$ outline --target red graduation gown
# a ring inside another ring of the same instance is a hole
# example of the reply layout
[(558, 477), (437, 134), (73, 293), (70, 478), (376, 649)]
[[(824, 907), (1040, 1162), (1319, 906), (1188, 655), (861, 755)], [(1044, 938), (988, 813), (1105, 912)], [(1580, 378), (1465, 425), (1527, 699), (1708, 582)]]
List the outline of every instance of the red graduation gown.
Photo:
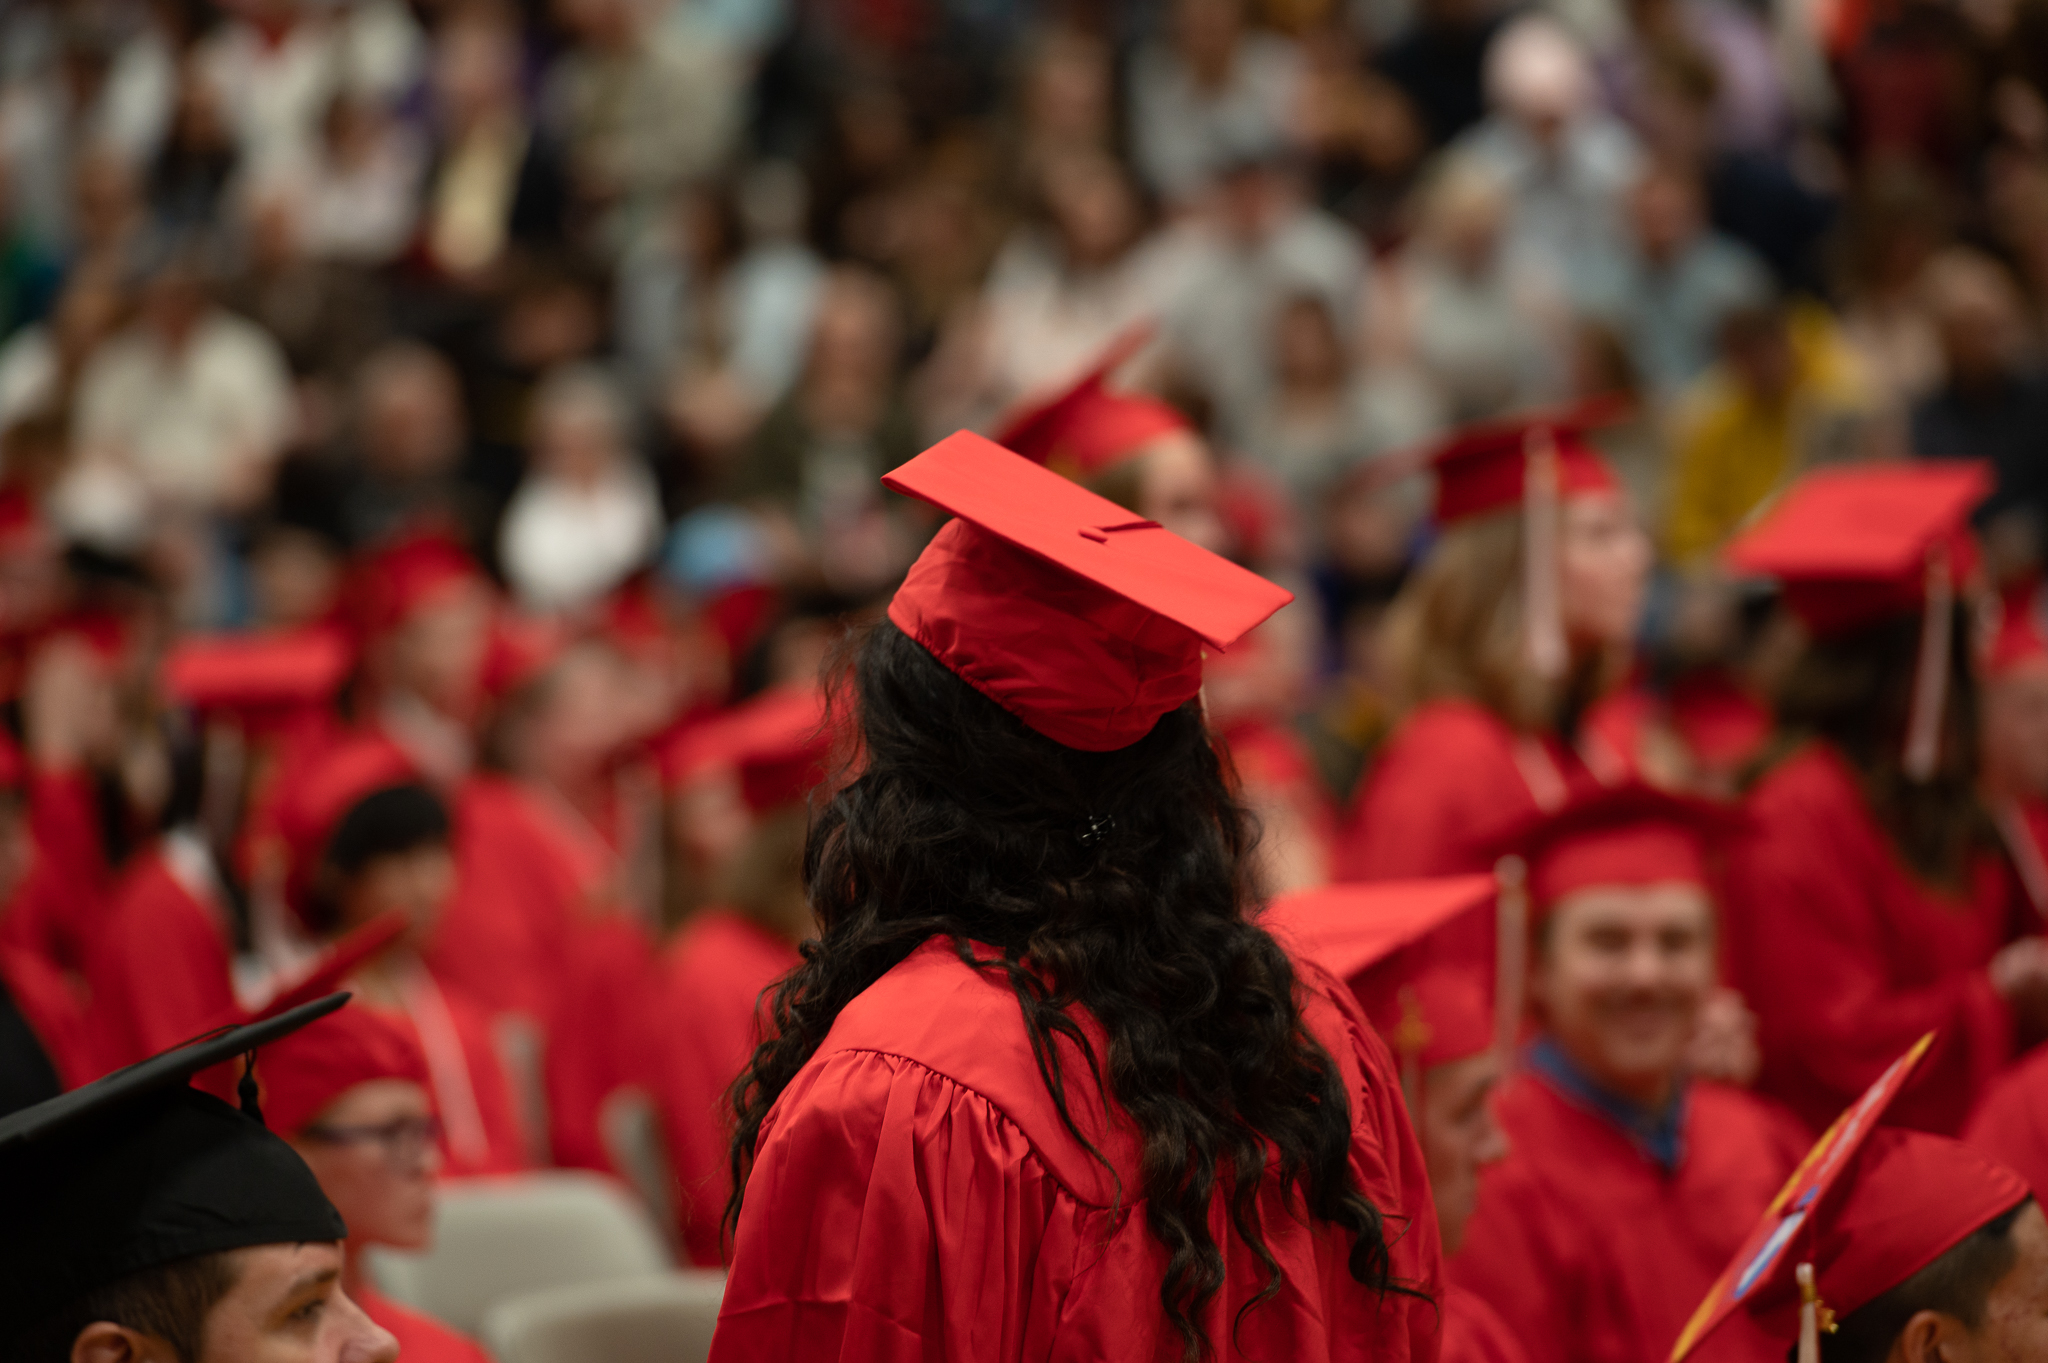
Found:
[(465, 780), (452, 803), (453, 847), (457, 863), (456, 884), (425, 954), (438, 979), (458, 988), (493, 1013), (517, 1010), (542, 1023), (555, 1014), (557, 977), (583, 891), (572, 868), (558, 855), (556, 838), (544, 828), (528, 794), (512, 779), (483, 775)]
[(491, 1356), (475, 1341), (432, 1318), (390, 1301), (364, 1282), (348, 1289), (348, 1294), (370, 1319), (397, 1338), (401, 1363), (491, 1363)]
[(616, 913), (581, 926), (569, 939), (561, 966), (556, 1016), (549, 1023), (544, 1057), (549, 1115), (548, 1133), (552, 1160), (556, 1165), (627, 1174), (613, 1163), (603, 1137), (602, 1118), (605, 1102), (626, 1086), (652, 1087), (655, 999), (658, 983), (653, 944), (639, 922)]
[(1813, 742), (1766, 774), (1749, 797), (1754, 830), (1728, 852), (1723, 912), (1726, 973), (1758, 1015), (1763, 1065), (1757, 1089), (1782, 1101), (1816, 1131), (1823, 1129), (1884, 1070), (1928, 1030), (1939, 1034), (1919, 1076), (1889, 1111), (1891, 1123), (1953, 1135), (2014, 1048), (2012, 1016), (1990, 985), (1985, 966), (2031, 914), (2004, 859), (1989, 853), (1975, 867), (1968, 895), (1934, 890), (1909, 872), (1869, 812), (1850, 770), (1830, 748)]
[(1447, 1284), (1441, 1296), (1442, 1326), (1441, 1363), (1529, 1363), (1529, 1354), (1514, 1332), (1486, 1302), (1472, 1292)]
[(691, 1261), (707, 1267), (722, 1263), (721, 1223), (730, 1187), (729, 1158), (731, 1126), (726, 1091), (745, 1068), (761, 1035), (759, 1018), (765, 1015), (764, 992), (802, 960), (787, 941), (730, 911), (713, 908), (698, 914), (681, 932), (662, 958), (655, 1032), (659, 1038), (654, 1083), (676, 1184), (679, 1233)]
[(39, 954), (20, 947), (0, 943), (0, 980), (47, 1057), (65, 1090), (78, 1087), (114, 1067), (103, 1059), (100, 1038), (90, 1023), (84, 1003), (68, 978)]
[[(1179, 1360), (1183, 1350), (1157, 1299), (1167, 1254), (1147, 1230), (1139, 1187), (1137, 1138), (1122, 1113), (1108, 1109), (1070, 1043), (1057, 1043), (1072, 1116), (1116, 1173), (1094, 1160), (1061, 1122), (1035, 1064), (1015, 996), (999, 975), (966, 967), (943, 938), (920, 947), (843, 1010), (822, 1047), (780, 1097), (761, 1133), (712, 1354), (715, 1363), (763, 1359)], [(1225, 1255), (1225, 1283), (1202, 1316), (1218, 1356), (1300, 1361), (1434, 1359), (1438, 1326), (1432, 1302), (1374, 1295), (1348, 1275), (1349, 1238), (1330, 1227), (1299, 1222), (1268, 1188), (1258, 1203), (1263, 1230), (1284, 1277), (1277, 1297), (1244, 1310), (1266, 1282), (1260, 1267), (1228, 1231), (1221, 1193), (1210, 1218)], [(1304, 1021), (1336, 1058), (1354, 1115), (1350, 1170), (1366, 1196), (1386, 1213), (1395, 1276), (1437, 1293), (1441, 1254), (1420, 1152), (1406, 1119), (1390, 1057), (1342, 986), (1310, 965), (1301, 967)], [(1078, 1019), (1101, 1046), (1091, 1018)]]
[[(1534, 1074), (1520, 1071), (1502, 1085), (1495, 1104), (1511, 1153), (1482, 1172), (1477, 1207), (1449, 1272), (1458, 1289), (1484, 1297), (1521, 1342), (1530, 1363), (1654, 1363), (1667, 1357), (1684, 1325), (1804, 1152), (1805, 1141), (1793, 1124), (1739, 1090), (1700, 1081), (1691, 1085), (1680, 1168), (1669, 1175), (1608, 1119), (1572, 1104)], [(1700, 1348), (1702, 1363), (1782, 1363), (1785, 1351), (1741, 1315)]]
[(93, 997), (92, 1012), (110, 1068), (132, 1063), (189, 1040), (233, 1013), (236, 1006), (230, 951), (220, 910), (191, 885), (192, 873), (173, 868), (170, 851), (161, 844), (144, 853), (118, 883), (106, 925), (88, 955), (86, 975)]
[(2037, 1048), (1995, 1079), (1970, 1119), (1961, 1137), (1965, 1143), (2023, 1175), (2038, 1199), (2048, 1199), (2048, 1045)]
[(28, 783), (29, 829), (35, 855), (31, 867), (0, 917), (0, 941), (34, 951), (64, 970), (83, 972), (90, 947), (103, 930), (110, 876), (100, 838), (96, 800), (89, 777), (83, 772), (32, 771)]

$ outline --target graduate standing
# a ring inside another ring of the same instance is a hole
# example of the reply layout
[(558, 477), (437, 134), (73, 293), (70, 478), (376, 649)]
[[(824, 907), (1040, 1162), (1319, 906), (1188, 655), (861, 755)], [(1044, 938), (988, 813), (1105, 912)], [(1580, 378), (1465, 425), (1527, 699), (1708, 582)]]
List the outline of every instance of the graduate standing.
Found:
[[(1716, 926), (1703, 842), (1724, 814), (1637, 787), (1602, 793), (1541, 824), (1523, 841), (1534, 930), (1530, 993), (1538, 1032), (1494, 1102), (1510, 1153), (1481, 1174), (1478, 1202), (1460, 1250), (1449, 1262), (1452, 1282), (1485, 1298), (1522, 1340), (1533, 1363), (1637, 1363), (1667, 1354), (1693, 1307), (1794, 1165), (1804, 1141), (1795, 1124), (1741, 1090), (1688, 1075), (1685, 1059), (1715, 980)], [(1713, 1358), (1771, 1359), (1761, 1335), (1740, 1326), (1713, 1342)]]
[(2019, 1021), (2048, 1022), (2048, 946), (2030, 937), (2036, 921), (1980, 795), (1972, 620), (1965, 598), (1975, 556), (1967, 517), (1990, 489), (1982, 466), (1944, 462), (1930, 465), (1875, 465), (1810, 473), (1728, 551), (1734, 569), (1775, 578), (1810, 638), (1778, 694), (1779, 733), (1747, 801), (1755, 832), (1730, 848), (1724, 904), (1730, 979), (1757, 1012), (1763, 1063), (1758, 1084), (1817, 1130), (1867, 1087), (1888, 1062), (1924, 1032), (1938, 1032), (1925, 1077), (1892, 1110), (1897, 1124), (1953, 1135), (2013, 1050)]
[(776, 994), (776, 1036), (756, 1054), (738, 1103), (737, 1165), (743, 1189), (714, 1359), (1176, 1359), (1206, 1345), (1215, 1357), (1398, 1359), (1432, 1356), (1438, 1271), (1428, 1189), (1387, 1055), (1340, 982), (1290, 959), (1250, 918), (1247, 822), (1230, 798), (1197, 703), (1203, 645), (1224, 647), (1287, 600), (1283, 591), (979, 438), (962, 432), (901, 467), (886, 482), (956, 514), (932, 542), (859, 652), (855, 675), (861, 766), (819, 815), (805, 853), (821, 940)]

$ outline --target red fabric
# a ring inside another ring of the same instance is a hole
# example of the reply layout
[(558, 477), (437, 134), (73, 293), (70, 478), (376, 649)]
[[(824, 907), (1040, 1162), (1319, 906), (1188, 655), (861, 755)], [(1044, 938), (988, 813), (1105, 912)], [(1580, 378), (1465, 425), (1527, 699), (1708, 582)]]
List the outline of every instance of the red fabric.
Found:
[(434, 976), (463, 990), (493, 1012), (518, 1011), (540, 1022), (554, 1015), (557, 1005), (556, 975), (587, 891), (532, 796), (515, 781), (498, 776), (480, 776), (464, 781), (453, 802), (453, 849), (457, 864), (456, 885), (425, 952)]
[(1760, 751), (1772, 732), (1774, 721), (1769, 707), (1723, 671), (1716, 670), (1688, 675), (1670, 688), (1667, 711), (1669, 722), (1703, 769), (1718, 775), (1733, 776)]
[(2037, 1047), (2006, 1070), (1991, 1084), (1963, 1131), (1962, 1140), (1973, 1148), (2020, 1173), (2041, 1200), (2048, 1201), (2048, 1047)]
[(731, 1123), (725, 1094), (751, 1058), (767, 1015), (764, 992), (802, 961), (794, 946), (733, 912), (713, 908), (700, 913), (686, 925), (663, 955), (655, 1020), (659, 1040), (654, 1085), (676, 1184), (679, 1233), (690, 1260), (706, 1267), (722, 1264), (721, 1221), (730, 1189), (729, 1162)]
[(715, 771), (736, 773), (743, 798), (756, 813), (802, 802), (822, 777), (832, 746), (824, 690), (815, 684), (796, 684), (765, 692), (701, 723), (680, 730), (658, 756), (664, 780), (673, 785), (687, 784)]
[[(443, 1174), (452, 1178), (521, 1172), (530, 1167), (526, 1132), (512, 1082), (498, 1048), (490, 1013), (458, 989), (440, 986), (440, 994), (458, 1043), (458, 1054), (444, 1057), (463, 1067), (451, 1086), (421, 1018), (406, 1010), (379, 1007), (359, 997), (348, 1006), (375, 1010), (405, 1031), (428, 1064), (432, 1096), (443, 1123)], [(452, 1110), (464, 1101), (457, 1086), (466, 1084), (481, 1126), (482, 1149), (462, 1149), (458, 1113)]]
[(28, 783), (29, 829), (34, 855), (31, 867), (0, 917), (0, 942), (33, 951), (54, 965), (72, 972), (83, 972), (89, 948), (103, 930), (111, 879), (100, 838), (96, 798), (85, 773), (31, 770)]
[(388, 1079), (406, 1080), (431, 1090), (431, 1080), (415, 1036), (402, 1023), (376, 1009), (353, 1003), (265, 1047), (259, 1056), (257, 1073), (262, 1087), (262, 1106), (266, 1124), (276, 1131), (295, 1134), (309, 1125), (331, 1104), (359, 1084)]
[(889, 606), (889, 618), (952, 671), (1041, 733), (1064, 745), (1088, 751), (1115, 751), (1145, 736), (1160, 717), (1200, 691), (1202, 644), (1224, 649), (1291, 599), (1291, 593), (967, 431), (951, 436), (886, 476), (885, 485), (948, 510), (959, 519), (943, 527), (912, 568)]
[(474, 559), (449, 537), (430, 532), (410, 534), (363, 560), (352, 575), (344, 598), (360, 638), (369, 640), (398, 627), (414, 612), (452, 592), (484, 581)]
[(230, 951), (220, 910), (196, 897), (170, 868), (161, 849), (153, 849), (141, 856), (117, 887), (106, 927), (88, 958), (86, 977), (93, 995), (93, 1015), (110, 1068), (133, 1063), (191, 1039), (236, 1011)]
[(566, 957), (560, 962), (556, 1012), (548, 1027), (544, 1059), (549, 1111), (549, 1140), (554, 1164), (626, 1175), (612, 1160), (601, 1130), (605, 1102), (626, 1086), (650, 1087), (658, 980), (652, 943), (642, 926), (620, 913), (578, 926), (568, 940)]
[(337, 628), (320, 626), (270, 634), (190, 635), (179, 640), (166, 655), (163, 666), (164, 687), (176, 701), (204, 709), (260, 710), (327, 703), (337, 693), (352, 663), (348, 640)]
[[(1502, 1084), (1494, 1109), (1511, 1147), (1507, 1158), (1481, 1172), (1479, 1197), (1461, 1249), (1448, 1266), (1453, 1283), (1486, 1299), (1525, 1347), (1529, 1363), (1645, 1363), (1666, 1358), (1694, 1310), (1804, 1153), (1805, 1140), (1790, 1124), (1741, 1091), (1696, 1080), (1687, 1099), (1683, 1156), (1675, 1174), (1668, 1174), (1612, 1122), (1570, 1103), (1534, 1075), (1522, 1071)], [(1785, 1351), (1745, 1318), (1716, 1334), (1700, 1351), (1709, 1360), (1782, 1363)]]
[(1489, 1049), (1495, 1041), (1495, 1018), (1491, 995), (1493, 980), (1482, 979), (1469, 969), (1436, 965), (1418, 970), (1390, 970), (1374, 972), (1354, 984), (1354, 993), (1373, 1024), (1397, 1056), (1405, 1060), (1411, 1056), (1423, 1070), (1475, 1056)]
[(1475, 1294), (1447, 1284), (1441, 1302), (1443, 1318), (1441, 1363), (1529, 1363), (1529, 1353), (1515, 1333), (1491, 1306)]
[(1113, 342), (1087, 374), (1059, 394), (1016, 413), (1005, 422), (995, 443), (1069, 478), (1087, 479), (1140, 452), (1160, 436), (1191, 430), (1185, 417), (1169, 404), (1148, 395), (1111, 393), (1106, 386), (1111, 375), (1151, 338), (1151, 327), (1135, 328)]
[(397, 1338), (402, 1363), (492, 1363), (491, 1356), (475, 1341), (429, 1317), (393, 1302), (377, 1293), (365, 1280), (348, 1289), (348, 1294), (369, 1318)]
[(65, 1089), (77, 1088), (113, 1068), (103, 1057), (101, 1044), (87, 1011), (85, 1001), (68, 978), (39, 954), (22, 948), (0, 944), (0, 981), (38, 1041)]
[[(1443, 525), (1519, 505), (1524, 501), (1529, 448), (1523, 427), (1503, 430), (1489, 429), (1457, 438), (1432, 458), (1437, 472), (1436, 520)], [(1554, 431), (1559, 496), (1615, 490), (1620, 484), (1602, 455), (1572, 431)]]
[(1950, 550), (1952, 580), (1961, 584), (1975, 559), (1967, 528), (1968, 515), (1992, 489), (1989, 466), (1980, 462), (1942, 461), (1927, 463), (1873, 463), (1818, 470), (1802, 476), (1760, 520), (1737, 537), (1724, 553), (1734, 571), (1780, 579), (1787, 603), (1813, 631), (1824, 635), (1846, 632), (1891, 615), (1916, 613), (1924, 602), (1926, 568), (1930, 553), (1943, 544)]
[(500, 613), (493, 622), (484, 660), (481, 683), (487, 695), (502, 699), (538, 678), (560, 659), (573, 641), (571, 634), (555, 621), (543, 619), (524, 619)]
[(2040, 606), (2041, 582), (2030, 578), (2001, 594), (1996, 627), (1983, 658), (1983, 673), (1993, 680), (2024, 670), (2048, 666), (2048, 628), (2044, 628)]
[[(1099, 1091), (1069, 1041), (1055, 1043), (1073, 1122), (1109, 1163), (1106, 1170), (1061, 1123), (1034, 1059), (1013, 992), (1000, 976), (965, 966), (944, 939), (924, 944), (841, 1011), (824, 1045), (782, 1094), (761, 1133), (712, 1355), (715, 1363), (770, 1357), (860, 1360), (1177, 1359), (1183, 1346), (1156, 1303), (1166, 1254), (1146, 1228), (1135, 1132)], [(1372, 1294), (1348, 1275), (1349, 1237), (1283, 1210), (1269, 1185), (1257, 1211), (1283, 1280), (1278, 1297), (1252, 1306), (1267, 1275), (1228, 1231), (1222, 1191), (1210, 1219), (1225, 1257), (1224, 1284), (1200, 1318), (1220, 1358), (1432, 1360), (1438, 1328), (1433, 1302)], [(1386, 1213), (1394, 1276), (1436, 1295), (1440, 1277), (1438, 1238), (1422, 1158), (1403, 1111), (1390, 1056), (1338, 983), (1308, 962), (1300, 964), (1304, 1022), (1332, 1054), (1354, 1118), (1351, 1171), (1363, 1194)], [(1091, 1018), (1076, 1017), (1096, 1048), (1103, 1042)]]
[(1328, 867), (1337, 835), (1338, 811), (1326, 784), (1314, 766), (1302, 738), (1284, 720), (1262, 717), (1245, 717), (1223, 726), (1220, 736), (1242, 796), (1255, 810), (1283, 808), (1288, 831), (1303, 836), (1311, 845), (1319, 867)]
[(1645, 886), (1674, 883), (1711, 885), (1706, 859), (1710, 841), (1719, 844), (1741, 827), (1740, 814), (1727, 806), (1665, 792), (1639, 783), (1587, 790), (1557, 813), (1540, 816), (1508, 837), (1501, 845), (1515, 850), (1526, 859), (1532, 914), (1540, 920), (1566, 896), (1598, 886)]
[(1891, 1110), (1893, 1123), (1954, 1135), (1976, 1099), (2011, 1055), (2014, 1021), (1991, 987), (1985, 968), (1997, 949), (2018, 935), (2024, 901), (2001, 858), (1985, 857), (1974, 867), (1966, 894), (1952, 895), (1928, 887), (1909, 872), (1868, 811), (1850, 770), (1829, 748), (1811, 743), (1764, 776), (1748, 799), (1754, 830), (1729, 847), (1722, 904), (1725, 972), (1758, 1015), (1763, 1064), (1758, 1088), (1782, 1100), (1818, 1132), (1926, 1031), (1939, 1033), (1922, 1076)]
[(1475, 874), (1325, 886), (1278, 896), (1268, 906), (1259, 922), (1296, 956), (1306, 957), (1337, 978), (1350, 982), (1459, 919), (1493, 902), (1495, 881), (1491, 875)]

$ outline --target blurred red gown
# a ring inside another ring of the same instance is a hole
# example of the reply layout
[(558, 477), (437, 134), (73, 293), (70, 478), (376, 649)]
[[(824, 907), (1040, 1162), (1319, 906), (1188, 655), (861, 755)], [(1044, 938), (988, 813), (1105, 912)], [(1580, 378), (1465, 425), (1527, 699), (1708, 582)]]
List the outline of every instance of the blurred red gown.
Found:
[(404, 984), (405, 1007), (383, 1011), (412, 1030), (426, 1059), (438, 1117), (442, 1126), (443, 1174), (452, 1177), (514, 1173), (530, 1168), (529, 1135), (515, 1086), (502, 1058), (490, 1013), (458, 989), (440, 984), (424, 970)]
[(656, 1017), (657, 1065), (654, 1082), (677, 1189), (677, 1213), (682, 1243), (693, 1262), (707, 1267), (722, 1263), (721, 1224), (730, 1186), (729, 1155), (732, 1128), (725, 1093), (747, 1065), (761, 1036), (760, 1020), (766, 1013), (765, 991), (802, 960), (797, 950), (785, 940), (733, 912), (716, 908), (703, 911), (687, 924), (663, 956)]
[(432, 1318), (390, 1301), (364, 1282), (348, 1289), (348, 1295), (372, 1321), (391, 1333), (399, 1342), (401, 1363), (491, 1363), (491, 1356), (475, 1341)]
[(1893, 1123), (1954, 1136), (1991, 1079), (2010, 1059), (2014, 1044), (2013, 1016), (1991, 987), (1985, 967), (1999, 948), (2018, 936), (2030, 913), (2006, 859), (1988, 852), (1975, 863), (1967, 896), (1930, 888), (1909, 871), (1870, 813), (1850, 770), (1830, 748), (1812, 742), (1765, 775), (1749, 797), (1754, 832), (1729, 849), (1723, 905), (1726, 974), (1758, 1016), (1763, 1065), (1757, 1089), (1784, 1102), (1816, 1132), (1826, 1127), (1880, 1072), (1930, 1029), (1938, 1036), (1917, 1080), (1889, 1111)]
[[(1690, 1088), (1679, 1168), (1669, 1175), (1609, 1119), (1573, 1104), (1532, 1073), (1518, 1071), (1501, 1086), (1495, 1108), (1511, 1150), (1501, 1162), (1482, 1171), (1479, 1196), (1461, 1248), (1448, 1265), (1456, 1289), (1483, 1297), (1522, 1344), (1528, 1363), (1654, 1363), (1667, 1357), (1683, 1326), (1804, 1153), (1805, 1140), (1794, 1124), (1738, 1090), (1696, 1080)], [(1741, 1313), (1697, 1351), (1704, 1363), (1744, 1359), (1782, 1363), (1785, 1352)]]
[(1483, 1299), (1452, 1284), (1445, 1284), (1441, 1299), (1443, 1325), (1440, 1363), (1530, 1363), (1528, 1352), (1513, 1331)]
[(104, 1060), (99, 1038), (90, 1024), (85, 1003), (66, 976), (37, 952), (0, 942), (0, 980), (66, 1090), (77, 1087), (114, 1068)]
[[(999, 974), (965, 966), (945, 938), (925, 943), (842, 1010), (824, 1044), (779, 1098), (760, 1136), (711, 1357), (717, 1363), (759, 1359), (853, 1360), (1180, 1359), (1184, 1349), (1158, 1302), (1167, 1254), (1145, 1226), (1135, 1130), (1101, 1095), (1071, 1043), (1056, 1043), (1073, 1121), (1107, 1160), (1114, 1176), (1063, 1125), (1038, 1070), (1013, 991)], [(1275, 1298), (1253, 1306), (1267, 1274), (1230, 1232), (1220, 1192), (1209, 1220), (1225, 1258), (1225, 1284), (1200, 1315), (1219, 1356), (1298, 1361), (1435, 1359), (1438, 1331), (1434, 1302), (1370, 1292), (1348, 1273), (1349, 1237), (1329, 1226), (1302, 1224), (1268, 1186), (1258, 1202), (1263, 1233), (1284, 1277)], [(1301, 966), (1303, 1020), (1334, 1056), (1354, 1114), (1350, 1170), (1361, 1192), (1385, 1214), (1394, 1276), (1434, 1296), (1440, 1287), (1440, 1247), (1425, 1173), (1388, 1054), (1342, 986), (1312, 966)], [(1100, 1055), (1103, 1035), (1090, 1018), (1075, 1016)]]
[(1962, 1138), (1965, 1143), (2023, 1175), (2038, 1199), (2048, 1199), (2048, 1045), (2036, 1049), (1995, 1079), (1966, 1126)]
[(549, 1021), (544, 1058), (550, 1154), (555, 1165), (597, 1170), (627, 1177), (633, 1172), (615, 1163), (602, 1130), (606, 1104), (621, 1089), (639, 1086), (652, 1097), (658, 980), (654, 945), (639, 922), (616, 910), (580, 926), (568, 940), (560, 966), (556, 1015)]
[(82, 973), (92, 944), (102, 934), (110, 876), (100, 838), (96, 801), (89, 776), (81, 772), (31, 771), (27, 783), (30, 835), (34, 851), (33, 863), (0, 916), (0, 942), (34, 952), (62, 970)]
[(104, 929), (87, 954), (86, 978), (93, 998), (91, 1013), (109, 1069), (132, 1063), (189, 1040), (233, 1014), (236, 1007), (230, 950), (221, 911), (207, 897), (205, 853), (195, 848), (185, 852), (162, 842), (141, 855), (117, 884)]

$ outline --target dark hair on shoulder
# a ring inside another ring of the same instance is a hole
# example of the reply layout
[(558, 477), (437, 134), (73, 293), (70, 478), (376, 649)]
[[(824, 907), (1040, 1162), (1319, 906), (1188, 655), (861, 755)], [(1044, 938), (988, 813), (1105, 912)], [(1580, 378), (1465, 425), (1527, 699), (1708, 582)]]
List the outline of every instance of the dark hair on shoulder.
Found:
[(357, 801), (342, 817), (328, 841), (307, 914), (308, 926), (323, 933), (337, 925), (341, 906), (335, 901), (336, 880), (353, 877), (378, 858), (403, 854), (425, 846), (446, 844), (451, 836), (451, 820), (445, 804), (436, 793), (421, 783), (408, 782), (379, 789)]
[(1978, 800), (1978, 693), (1970, 653), (1974, 630), (1969, 611), (1959, 602), (1954, 609), (1939, 770), (1925, 783), (1908, 780), (1902, 765), (1918, 664), (1922, 620), (1919, 614), (1891, 618), (1839, 638), (1813, 638), (1780, 686), (1776, 700), (1782, 734), (1772, 750), (1781, 754), (1803, 738), (1820, 738), (1837, 751), (1855, 771), (1873, 813), (1906, 863), (1932, 882), (1960, 886), (1975, 852), (1998, 846), (1996, 834)]
[(2030, 1196), (1976, 1230), (1914, 1275), (1840, 1319), (1836, 1332), (1820, 1336), (1822, 1363), (1883, 1363), (1906, 1324), (1921, 1311), (1934, 1311), (1954, 1317), (1973, 1330), (1982, 1323), (1989, 1292), (2012, 1268), (2019, 1253), (2010, 1233), (2019, 1215), (2033, 1200)]
[[(816, 815), (805, 849), (805, 880), (821, 934), (773, 996), (774, 1027), (731, 1092), (737, 1119), (727, 1228), (736, 1224), (756, 1141), (769, 1108), (816, 1051), (842, 1008), (926, 940), (945, 935), (967, 961), (976, 942), (1000, 952), (999, 968), (1018, 998), (1039, 1069), (1070, 1132), (1087, 1144), (1068, 1113), (1055, 1039), (1068, 1039), (1140, 1131), (1147, 1228), (1169, 1253), (1160, 1299), (1191, 1360), (1211, 1349), (1198, 1314), (1224, 1283), (1224, 1256), (1208, 1226), (1212, 1199), (1227, 1188), (1230, 1227), (1270, 1275), (1254, 1307), (1281, 1290), (1280, 1274), (1261, 1232), (1257, 1193), (1270, 1177), (1314, 1217), (1351, 1233), (1350, 1274), (1375, 1292), (1414, 1292), (1392, 1278), (1383, 1216), (1350, 1180), (1351, 1113), (1337, 1066), (1301, 1021), (1290, 959), (1248, 915), (1256, 902), (1249, 857), (1257, 831), (1233, 795), (1196, 700), (1162, 717), (1145, 739), (1113, 752), (1078, 752), (1039, 735), (951, 672), (892, 624), (881, 622), (851, 651), (862, 766)], [(1095, 1054), (1069, 1011), (1084, 1008), (1107, 1033), (1107, 1056)], [(850, 688), (831, 687), (836, 707)]]
[(118, 1324), (166, 1342), (180, 1363), (200, 1363), (206, 1317), (235, 1284), (239, 1272), (233, 1251), (195, 1256), (146, 1269), (89, 1291), (15, 1334), (0, 1326), (0, 1355), (15, 1363), (69, 1363), (78, 1334), (98, 1321)]

